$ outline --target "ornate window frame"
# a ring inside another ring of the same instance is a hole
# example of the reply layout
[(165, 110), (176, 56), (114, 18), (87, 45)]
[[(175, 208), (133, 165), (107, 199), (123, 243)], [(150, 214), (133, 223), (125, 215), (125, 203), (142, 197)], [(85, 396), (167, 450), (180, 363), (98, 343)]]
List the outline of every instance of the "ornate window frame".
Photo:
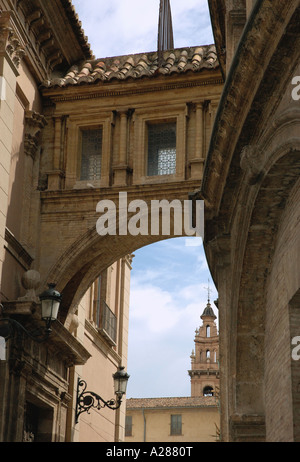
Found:
[[(88, 189), (92, 187), (96, 188), (109, 186), (111, 150), (111, 113), (104, 115), (102, 113), (100, 117), (89, 115), (89, 117), (85, 119), (81, 116), (70, 116), (68, 123), (68, 135), (66, 153), (66, 189)], [(102, 149), (101, 172), (101, 178), (98, 180), (80, 180), (81, 157), (82, 151), (81, 141), (82, 139), (82, 130), (97, 129), (102, 127)]]
[[(186, 123), (187, 112), (186, 103), (172, 107), (168, 111), (163, 105), (163, 107), (136, 109), (134, 121), (135, 125), (134, 154), (133, 163), (133, 184), (147, 184), (164, 183), (167, 181), (180, 181), (185, 179), (186, 155), (186, 141), (187, 121)], [(168, 122), (176, 122), (176, 173), (167, 175), (157, 175), (151, 176), (147, 174), (148, 144), (148, 124), (164, 123)]]

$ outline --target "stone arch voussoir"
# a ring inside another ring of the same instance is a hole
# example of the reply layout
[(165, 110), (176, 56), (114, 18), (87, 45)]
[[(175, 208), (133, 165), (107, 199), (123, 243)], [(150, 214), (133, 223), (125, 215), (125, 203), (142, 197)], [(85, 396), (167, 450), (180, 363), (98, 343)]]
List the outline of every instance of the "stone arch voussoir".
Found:
[(59, 257), (47, 276), (47, 280), (56, 283), (57, 289), (61, 292), (63, 297), (60, 312), (60, 321), (64, 323), (69, 313), (75, 310), (83, 295), (99, 275), (104, 270), (116, 261), (144, 246), (163, 240), (175, 237), (181, 237), (186, 235), (183, 226), (181, 235), (174, 235), (174, 218), (172, 214), (170, 216), (170, 234), (166, 235), (161, 234), (153, 236), (150, 232), (146, 235), (140, 234), (135, 236), (128, 233), (125, 235), (119, 235), (119, 228), (117, 225), (116, 234), (110, 235), (100, 236), (97, 231), (95, 226), (81, 236)]
[(236, 375), (236, 385), (235, 410), (237, 414), (251, 415), (255, 414), (263, 416), (264, 412), (264, 350), (266, 291), (266, 286), (272, 262), (278, 227), (290, 193), (300, 175), (300, 139), (281, 137), (281, 142), (269, 146), (269, 155), (265, 155), (264, 174), (257, 185), (246, 187), (258, 189), (253, 204), (245, 249), (240, 282), (239, 299), (237, 309)]

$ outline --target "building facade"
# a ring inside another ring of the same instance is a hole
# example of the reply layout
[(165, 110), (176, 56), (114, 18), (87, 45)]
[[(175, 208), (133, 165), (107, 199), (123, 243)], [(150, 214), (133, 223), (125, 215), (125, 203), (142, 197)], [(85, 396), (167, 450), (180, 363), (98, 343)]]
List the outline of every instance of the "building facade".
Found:
[[(89, 314), (89, 300), (83, 308), (82, 300), (100, 275), (140, 247), (164, 238), (164, 234), (112, 235), (99, 237), (95, 225), (99, 217), (95, 210), (100, 199), (116, 201), (120, 191), (127, 193), (129, 200), (200, 199), (205, 201), (205, 249), (210, 269), (219, 294), (221, 423), (221, 439), (227, 441), (299, 441), (299, 361), (293, 351), (299, 335), (299, 89), (299, 0), (209, 0), (216, 45), (167, 51), (159, 65), (155, 53), (95, 60), (70, 0), (0, 0), (0, 242), (1, 316), (17, 320), (27, 329), (40, 329), (40, 304), (37, 296), (52, 282), (63, 296), (58, 319), (46, 344), (37, 344), (21, 334), (7, 341), (0, 366), (2, 386), (0, 392), (0, 432), (2, 441), (22, 441), (27, 424), (26, 438), (30, 439), (39, 414), (39, 439), (46, 441), (65, 441), (72, 434), (70, 414), (74, 401), (72, 370), (89, 364), (93, 351), (89, 322), (85, 323), (86, 341), (82, 335), (81, 324), (74, 330), (77, 315), (82, 324), (79, 306)], [(92, 332), (109, 350), (100, 368), (106, 384), (112, 382), (111, 373), (126, 357), (125, 340), (115, 347), (98, 327)], [(94, 149), (90, 161), (85, 156), (86, 147), (96, 145), (103, 150)], [(156, 146), (157, 131), (167, 139)]]
[(215, 397), (201, 396), (199, 397), (150, 398), (131, 398), (127, 400), (126, 407), (126, 416), (125, 439), (125, 443), (138, 442), (170, 442), (174, 443), (193, 442), (214, 442), (219, 441), (219, 415), (217, 402)]
[[(76, 61), (92, 57), (92, 53), (70, 2), (59, 2), (55, 6), (50, 2), (28, 1), (18, 2), (2, 1), (0, 5), (0, 91), (1, 152), (0, 156), (1, 226), (1, 257), (0, 261), (1, 287), (1, 317), (17, 320), (30, 332), (41, 328), (39, 295), (42, 291), (43, 285), (39, 271), (37, 244), (40, 230), (39, 198), (40, 192), (40, 162), (43, 155), (42, 131), (48, 123), (43, 114), (42, 96), (39, 87), (44, 80), (50, 78), (54, 69), (67, 66)], [(89, 378), (96, 391), (108, 400), (114, 397), (112, 375), (122, 363), (126, 367), (131, 256), (125, 255), (99, 275), (81, 299), (67, 327), (58, 322), (53, 325), (52, 332), (46, 343), (40, 344), (17, 331), (5, 343), (5, 338), (1, 337), (0, 369), (1, 373), (0, 412), (0, 441), (83, 441), (88, 440), (82, 419), (75, 425), (77, 377)], [(123, 438), (125, 413), (122, 409), (115, 411), (92, 418), (88, 425), (107, 430), (91, 437), (97, 441), (117, 441)], [(93, 371), (102, 377), (102, 387), (93, 382)], [(61, 39), (68, 33), (70, 42)], [(89, 359), (88, 369), (83, 368)]]
[(197, 331), (194, 339), (195, 347), (191, 356), (191, 368), (188, 372), (191, 382), (191, 396), (187, 397), (135, 398), (126, 399), (126, 407), (125, 442), (209, 442), (220, 441), (220, 415), (219, 362), (219, 341), (214, 312), (209, 300), (201, 316), (202, 324)]
[(221, 1), (209, 0), (217, 52), (225, 81), (224, 89), (216, 118), (204, 172), (200, 196), (206, 200), (205, 250), (213, 278), (219, 294), (220, 348), (221, 432), (223, 441), (299, 441), (300, 435), (299, 406), (300, 360), (293, 352), (299, 335), (299, 292), (300, 282), (299, 259), (299, 202), (300, 144), (299, 107), (300, 41), (299, 26), (300, 14), (299, 1)]
[[(2, 328), (0, 411), (0, 441), (118, 441), (123, 439), (125, 417), (124, 406), (116, 411), (105, 409), (81, 414), (76, 425), (74, 419), (78, 378), (85, 380), (90, 388), (106, 400), (114, 397), (112, 374), (127, 362), (128, 310), (131, 258), (135, 249), (164, 238), (163, 234), (116, 235), (100, 236), (95, 226), (100, 216), (96, 209), (100, 199), (117, 202), (120, 191), (127, 193), (128, 200), (141, 199), (146, 201), (168, 199), (186, 200), (201, 180), (213, 122), (223, 86), (223, 82), (214, 46), (210, 45), (164, 52), (162, 64), (158, 65), (156, 53), (100, 59), (94, 58), (70, 0), (47, 2), (40, 0), (0, 0), (0, 97), (1, 150), (0, 161), (0, 229), (1, 317), (17, 321), (23, 327), (11, 337)], [(49, 283), (54, 283), (62, 296), (58, 317), (46, 342), (38, 343), (23, 333), (42, 328), (39, 296)], [(112, 325), (102, 320), (105, 312)]]
[(125, 402), (115, 411), (105, 407), (100, 410), (94, 408), (79, 415), (76, 424), (76, 402), (78, 390), (83, 391), (78, 386), (79, 380), (84, 380), (88, 390), (92, 391), (107, 401), (115, 398), (112, 387), (112, 376), (120, 365), (127, 367), (130, 279), (132, 256), (125, 256), (124, 258), (116, 262), (100, 275), (83, 297), (74, 315), (69, 328), (72, 333), (85, 347), (91, 356), (86, 364), (74, 366), (70, 369), (69, 388), (73, 403), (69, 407), (66, 435), (67, 441), (78, 442), (112, 442), (124, 441), (125, 415)]

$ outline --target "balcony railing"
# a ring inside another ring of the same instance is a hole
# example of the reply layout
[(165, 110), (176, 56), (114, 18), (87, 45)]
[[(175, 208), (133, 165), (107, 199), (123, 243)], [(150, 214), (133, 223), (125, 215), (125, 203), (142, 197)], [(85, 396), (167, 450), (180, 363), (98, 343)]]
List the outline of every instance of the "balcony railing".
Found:
[(104, 300), (101, 301), (100, 320), (99, 327), (99, 331), (104, 334), (104, 335), (109, 342), (115, 345), (116, 344), (117, 336), (117, 319), (115, 315)]

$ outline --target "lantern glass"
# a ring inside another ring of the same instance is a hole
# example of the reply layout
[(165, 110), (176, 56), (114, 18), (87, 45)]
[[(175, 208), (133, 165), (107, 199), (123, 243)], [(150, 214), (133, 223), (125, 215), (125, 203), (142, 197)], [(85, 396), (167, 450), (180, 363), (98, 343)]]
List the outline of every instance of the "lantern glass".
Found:
[(59, 309), (61, 300), (61, 294), (55, 290), (55, 284), (51, 283), (52, 284), (48, 284), (49, 289), (44, 292), (40, 295), (41, 305), (41, 311), (42, 311), (41, 315), (42, 319), (46, 322), (47, 328), (50, 329), (50, 324), (57, 319)]
[(60, 302), (56, 300), (50, 299), (45, 299), (43, 300), (42, 301), (42, 319), (46, 321), (54, 321), (57, 319)]
[(126, 392), (129, 375), (124, 371), (124, 367), (120, 367), (120, 369), (113, 375), (114, 381), (114, 386), (115, 394), (118, 396), (122, 397)]

